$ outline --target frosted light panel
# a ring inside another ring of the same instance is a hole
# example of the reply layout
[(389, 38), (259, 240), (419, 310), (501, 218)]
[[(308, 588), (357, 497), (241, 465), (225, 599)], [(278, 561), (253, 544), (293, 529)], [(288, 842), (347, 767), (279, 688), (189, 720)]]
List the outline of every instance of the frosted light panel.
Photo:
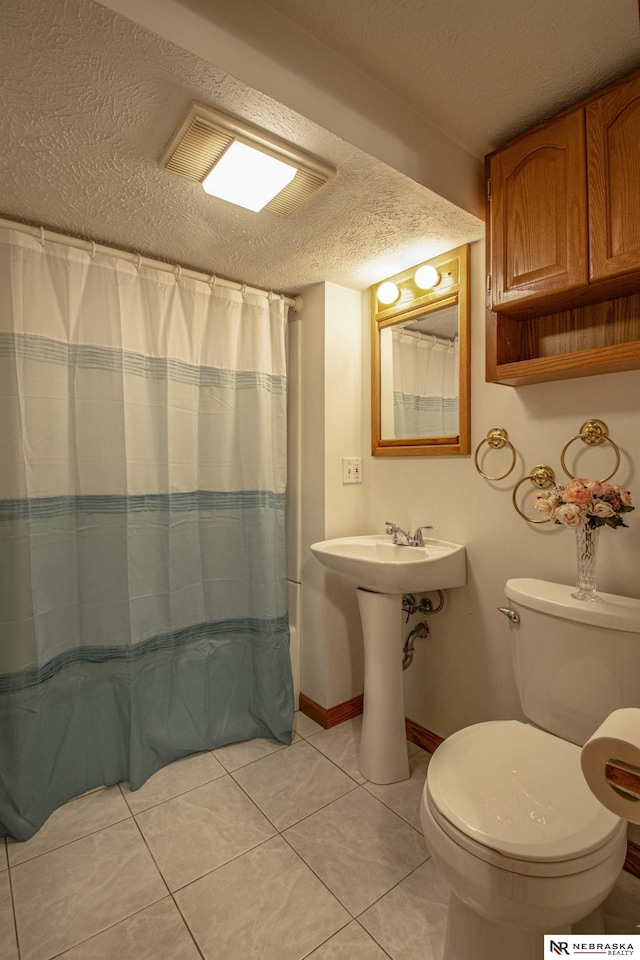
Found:
[(226, 151), (203, 182), (203, 188), (207, 193), (256, 212), (260, 210), (289, 184), (296, 174), (296, 168), (282, 161), (261, 152), (238, 141), (234, 141)]

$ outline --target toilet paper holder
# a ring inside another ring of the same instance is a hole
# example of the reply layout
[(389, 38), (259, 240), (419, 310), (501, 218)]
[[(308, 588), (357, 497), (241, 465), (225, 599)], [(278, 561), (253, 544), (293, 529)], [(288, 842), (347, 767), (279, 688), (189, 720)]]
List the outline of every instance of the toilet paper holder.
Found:
[(605, 776), (607, 784), (614, 790), (625, 798), (640, 801), (640, 768), (628, 764), (623, 761), (615, 759), (609, 759), (605, 765)]

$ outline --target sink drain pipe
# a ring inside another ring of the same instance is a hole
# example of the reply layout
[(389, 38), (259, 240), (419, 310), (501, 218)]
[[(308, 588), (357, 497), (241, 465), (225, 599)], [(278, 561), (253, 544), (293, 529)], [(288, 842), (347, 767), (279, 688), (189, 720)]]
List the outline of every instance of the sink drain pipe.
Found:
[(429, 627), (426, 621), (419, 623), (410, 631), (405, 639), (403, 646), (403, 659), (402, 666), (404, 671), (411, 665), (414, 655), (414, 643), (416, 638), (421, 638), (426, 639), (429, 635)]
[[(435, 615), (443, 609), (445, 600), (442, 590), (437, 590), (438, 598), (438, 605), (434, 607), (429, 597), (423, 597), (417, 604), (413, 594), (404, 594), (402, 600), (402, 611), (407, 614), (407, 623), (410, 616), (416, 613)], [(416, 638), (426, 639), (429, 635), (429, 626), (425, 620), (415, 626), (406, 637), (403, 646), (403, 671), (411, 665), (414, 655), (414, 643)]]

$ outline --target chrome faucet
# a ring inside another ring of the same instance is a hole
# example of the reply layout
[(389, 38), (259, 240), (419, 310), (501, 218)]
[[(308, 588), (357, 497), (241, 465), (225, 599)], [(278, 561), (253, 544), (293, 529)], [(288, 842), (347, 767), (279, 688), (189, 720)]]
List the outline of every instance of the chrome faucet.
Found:
[(396, 523), (386, 522), (386, 534), (393, 535), (393, 543), (400, 545), (413, 545), (413, 541), (409, 533), (401, 529)]
[(424, 540), (422, 532), (424, 530), (429, 530), (433, 529), (432, 525), (422, 525), (418, 527), (414, 535), (414, 544), (420, 546), (424, 546)]
[(390, 522), (386, 522), (386, 533), (393, 536), (393, 544), (412, 546), (424, 546), (424, 540), (422, 531), (428, 529), (432, 529), (431, 525), (423, 525), (419, 526), (412, 537), (409, 532), (405, 531), (396, 524)]

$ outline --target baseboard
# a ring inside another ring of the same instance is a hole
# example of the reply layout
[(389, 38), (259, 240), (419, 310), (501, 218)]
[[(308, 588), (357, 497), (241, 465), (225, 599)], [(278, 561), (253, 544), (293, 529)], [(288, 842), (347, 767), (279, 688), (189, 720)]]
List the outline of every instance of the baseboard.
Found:
[(326, 729), (334, 726), (354, 717), (361, 715), (363, 711), (363, 694), (358, 695), (350, 700), (330, 708), (323, 707), (300, 692), (299, 699), (299, 709), (304, 714)]
[(443, 742), (443, 738), (412, 720), (405, 718), (406, 733), (407, 739), (420, 747), (430, 753), (434, 753), (438, 746)]
[[(301, 693), (299, 697), (299, 707), (300, 711), (326, 729), (336, 725), (348, 719), (361, 715), (363, 711), (363, 695), (358, 695), (350, 700), (330, 708), (325, 708)], [(443, 742), (443, 738), (412, 720), (405, 718), (407, 739), (431, 753)]]
[(640, 846), (628, 840), (627, 849), (627, 854), (623, 869), (639, 879), (640, 877)]
[[(343, 703), (328, 709), (321, 706), (301, 693), (299, 697), (299, 710), (326, 729), (359, 715), (363, 713), (363, 696), (359, 695)], [(407, 739), (430, 753), (434, 753), (438, 746), (443, 742), (443, 738), (412, 720), (405, 718), (406, 732)], [(640, 846), (628, 840), (626, 858), (623, 869), (636, 877), (640, 878)]]

